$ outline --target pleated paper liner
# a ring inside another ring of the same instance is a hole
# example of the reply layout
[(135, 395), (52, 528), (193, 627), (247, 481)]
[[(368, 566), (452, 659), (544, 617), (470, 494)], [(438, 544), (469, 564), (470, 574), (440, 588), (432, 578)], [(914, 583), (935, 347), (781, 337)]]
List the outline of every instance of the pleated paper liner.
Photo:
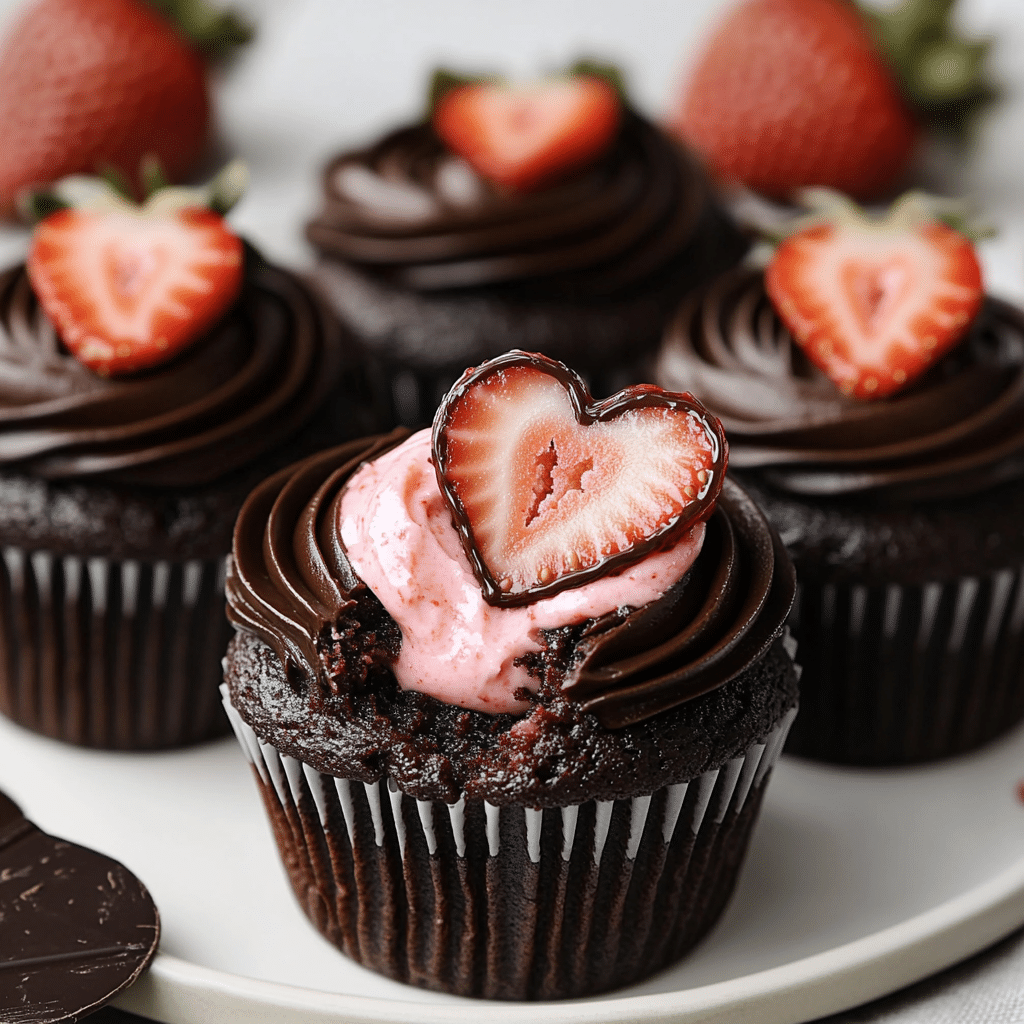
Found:
[(388, 778), (369, 785), (323, 774), (261, 741), (230, 704), (224, 688), (225, 707), (255, 775), (298, 903), (321, 933), (352, 959), (400, 981), (456, 994), (494, 999), (553, 999), (587, 995), (629, 984), (675, 961), (705, 934), (721, 913), (733, 889), (771, 768), (776, 762), (797, 709), (793, 709), (744, 754), (692, 780), (629, 799), (542, 810), (461, 799), (453, 805), (411, 798)]
[(790, 622), (805, 670), (801, 678), (801, 713), (788, 741), (787, 752), (828, 761), (869, 766), (909, 764), (958, 754), (977, 748), (1024, 719), (1024, 583), (1020, 569), (1004, 569), (990, 575), (916, 585), (874, 585), (801, 582)]
[(148, 562), (65, 555), (6, 547), (0, 553), (0, 711), (17, 723), (51, 737), (84, 746), (128, 750), (164, 748), (194, 743), (229, 731), (219, 700), (221, 660), (231, 633), (224, 611), (224, 559)]

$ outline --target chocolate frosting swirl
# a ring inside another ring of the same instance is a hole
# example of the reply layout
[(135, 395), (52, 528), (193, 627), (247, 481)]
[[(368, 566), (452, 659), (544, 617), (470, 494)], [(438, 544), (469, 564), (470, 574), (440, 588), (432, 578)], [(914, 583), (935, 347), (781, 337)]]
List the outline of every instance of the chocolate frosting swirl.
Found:
[[(718, 506), (708, 522), (705, 544), (693, 567), (664, 597), (637, 610), (627, 609), (587, 622), (568, 663), (561, 689), (608, 728), (625, 727), (720, 687), (761, 658), (781, 631), (795, 592), (795, 573), (780, 541), (749, 497), (727, 477)], [(314, 680), (311, 693), (337, 691), (339, 683), (330, 673), (330, 658), (338, 637), (351, 635), (345, 617), (361, 615), (369, 593), (348, 562), (334, 525), (344, 483), (358, 467), (401, 441), (407, 434), (398, 430), (390, 435), (360, 440), (311, 457), (269, 478), (250, 495), (238, 518), (226, 587), (230, 618), (237, 628), (254, 634), (275, 650), (290, 679)], [(386, 662), (386, 649), (372, 656)]]
[(701, 295), (685, 303), (668, 330), (658, 361), (657, 380), (667, 389), (690, 391), (721, 419), (730, 441), (730, 464), (735, 470), (756, 469), (765, 481), (791, 494), (818, 496), (860, 494), (899, 499), (959, 496), (1024, 476), (1024, 313), (990, 297), (963, 340), (907, 389), (885, 399), (867, 402), (846, 397), (803, 353), (777, 315), (765, 291), (761, 272), (736, 270), (721, 277)]
[(511, 194), (497, 190), (446, 148), (428, 123), (398, 129), (368, 149), (339, 155), (324, 173), (324, 209), (306, 228), (310, 241), (326, 255), (353, 263), (418, 292), (528, 284), (531, 290), (555, 294), (606, 295), (631, 288), (671, 264), (693, 240), (709, 193), (703, 174), (680, 146), (635, 113), (626, 111), (616, 142), (599, 161), (569, 178), (533, 193)]
[(0, 274), (0, 465), (43, 479), (99, 478), (172, 487), (201, 485), (221, 477), (273, 449), (309, 419), (326, 398), (340, 371), (341, 350), (336, 325), (297, 277), (269, 265), (250, 249), (246, 254), (246, 275), (240, 297), (215, 326), (170, 362), (130, 377), (109, 379), (98, 376), (69, 354), (37, 301), (23, 265)]

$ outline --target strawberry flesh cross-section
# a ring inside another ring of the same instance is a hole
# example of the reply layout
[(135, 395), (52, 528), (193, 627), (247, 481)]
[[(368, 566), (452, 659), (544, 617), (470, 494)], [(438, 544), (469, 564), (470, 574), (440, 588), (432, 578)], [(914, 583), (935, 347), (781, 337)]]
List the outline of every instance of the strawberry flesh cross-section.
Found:
[(433, 122), (438, 135), (485, 179), (514, 192), (528, 192), (591, 163), (609, 147), (617, 132), (620, 115), (620, 101), (614, 87), (599, 77), (581, 75), (523, 85), (480, 83), (460, 86), (443, 95), (434, 109)]
[(243, 245), (215, 212), (193, 206), (167, 213), (149, 214), (126, 210), (63, 209), (46, 218), (36, 228), (27, 263), (32, 288), (68, 350), (80, 361), (100, 375), (113, 376), (137, 372), (168, 361), (197, 339), (235, 299), (242, 285)]
[(775, 307), (808, 358), (846, 394), (859, 399), (882, 399), (912, 382), (960, 339), (982, 305), (983, 293), (980, 266), (970, 240), (938, 220), (915, 220), (895, 210), (888, 218), (873, 221), (847, 211), (833, 219), (804, 228), (782, 242), (765, 272), (765, 285)]
[(440, 406), (434, 422), (434, 459), (439, 481), (465, 549), (489, 603), (522, 604), (630, 565), (711, 514), (722, 484), (728, 449), (720, 424), (692, 396), (669, 393), (649, 385), (635, 386), (595, 404), (581, 379), (561, 364), (539, 355), (515, 351), (467, 372)]

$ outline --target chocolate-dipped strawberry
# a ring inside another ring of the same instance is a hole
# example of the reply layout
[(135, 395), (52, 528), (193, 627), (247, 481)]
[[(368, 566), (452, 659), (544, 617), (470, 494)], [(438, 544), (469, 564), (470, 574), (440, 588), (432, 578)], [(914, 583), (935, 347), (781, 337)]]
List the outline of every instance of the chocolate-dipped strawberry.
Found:
[(156, 953), (160, 930), (158, 912), (145, 886), (120, 863), (107, 856), (44, 833), (24, 817), (18, 807), (0, 791), (0, 1020), (15, 1022), (77, 1021), (97, 1009), (135, 981)]
[(514, 351), (467, 372), (438, 409), (433, 427), (433, 451), (439, 486), (449, 502), (458, 532), (488, 601), (502, 606), (529, 602), (631, 564), (710, 514), (722, 486), (728, 449), (720, 423), (688, 395), (675, 395), (649, 385), (633, 386), (604, 401), (595, 403), (581, 378), (563, 365), (541, 355)]

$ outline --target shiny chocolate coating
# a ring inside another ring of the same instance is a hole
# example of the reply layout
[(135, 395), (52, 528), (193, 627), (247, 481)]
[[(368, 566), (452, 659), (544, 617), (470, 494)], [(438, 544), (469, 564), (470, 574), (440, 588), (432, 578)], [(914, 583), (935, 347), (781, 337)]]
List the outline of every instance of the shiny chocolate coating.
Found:
[(309, 290), (293, 275), (269, 265), (248, 249), (243, 291), (221, 320), (174, 359), (150, 370), (113, 380), (97, 375), (70, 355), (38, 303), (22, 265), (0, 274), (0, 467), (45, 480), (82, 480), (100, 477), (126, 483), (178, 487), (199, 486), (218, 479), (270, 451), (301, 427), (326, 399), (339, 374), (341, 356), (336, 324), (324, 316)]
[(824, 374), (807, 360), (769, 302), (760, 272), (739, 269), (722, 276), (701, 295), (685, 303), (670, 326), (659, 357), (657, 378), (662, 387), (690, 391), (722, 420), (729, 438), (731, 467), (738, 470), (756, 470), (760, 478), (784, 493), (812, 497), (859, 495), (899, 499), (959, 497), (1024, 477), (1024, 312), (990, 297), (962, 341), (905, 390), (882, 400), (862, 401), (844, 396)]

